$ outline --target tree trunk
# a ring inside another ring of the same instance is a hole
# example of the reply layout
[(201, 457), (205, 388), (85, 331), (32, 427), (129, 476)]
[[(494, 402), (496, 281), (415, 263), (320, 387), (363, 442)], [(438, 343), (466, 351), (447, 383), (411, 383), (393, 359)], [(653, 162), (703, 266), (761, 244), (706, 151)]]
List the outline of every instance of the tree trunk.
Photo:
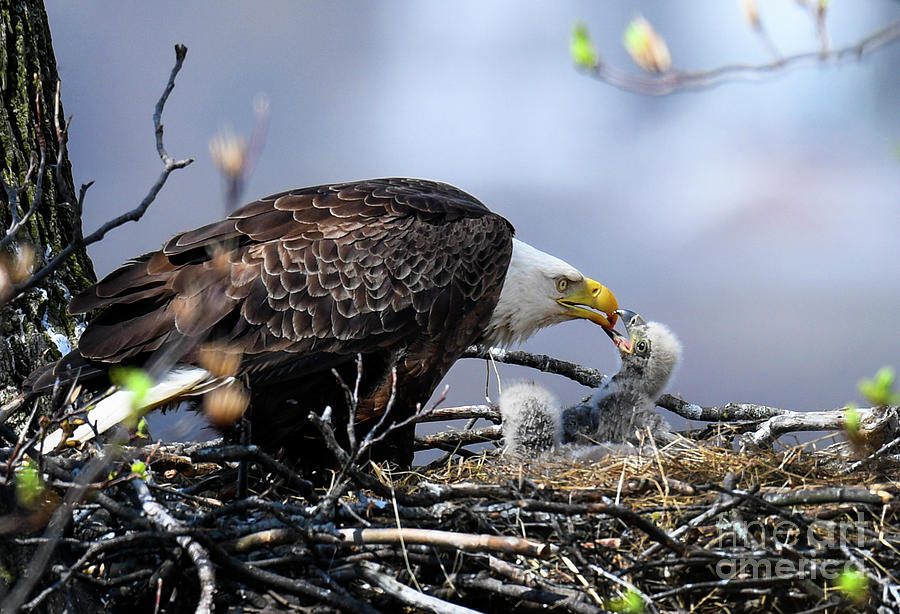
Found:
[[(56, 164), (59, 144), (54, 122), (54, 113), (58, 76), (45, 9), (41, 0), (0, 0), (0, 149), (4, 158), (0, 171), (6, 184), (13, 187), (24, 186), (31, 159), (39, 157), (41, 134), (45, 145), (46, 165), (42, 180), (42, 193), (35, 214), (17, 234), (0, 258), (9, 261), (10, 255), (26, 245), (33, 249), (35, 271), (68, 244), (81, 223), (74, 206), (77, 198), (69, 162), (65, 156), (57, 173)], [(68, 297), (96, 279), (91, 263), (83, 247), (67, 259), (59, 269), (23, 297), (0, 308), (0, 405), (19, 392), (23, 379), (35, 368), (62, 355), (75, 332), (76, 321), (67, 311)], [(0, 237), (5, 235), (14, 217), (7, 190), (0, 190)], [(33, 173), (19, 200), (17, 218), (23, 217), (34, 197), (36, 178)], [(59, 116), (61, 123), (65, 117), (60, 104)]]

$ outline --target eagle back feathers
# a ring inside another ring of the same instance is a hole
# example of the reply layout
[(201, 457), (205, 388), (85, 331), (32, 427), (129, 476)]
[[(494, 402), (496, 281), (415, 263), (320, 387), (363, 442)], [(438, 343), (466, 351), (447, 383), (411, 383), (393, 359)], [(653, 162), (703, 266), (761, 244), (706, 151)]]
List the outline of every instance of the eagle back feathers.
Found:
[[(304, 369), (316, 369), (316, 356), (328, 357), (323, 366), (338, 357), (412, 342), (424, 335), (447, 341), (458, 338), (451, 351), (458, 353), (477, 336), (497, 302), (511, 254), (512, 226), (468, 194), (442, 183), (408, 179), (385, 179), (299, 189), (262, 198), (237, 210), (226, 219), (173, 237), (161, 250), (132, 260), (71, 301), (73, 313), (104, 309), (83, 334), (78, 350), (86, 360), (113, 363), (137, 359), (161, 347), (172, 335), (223, 342), (244, 355), (243, 371), (250, 374), (285, 365), (302, 354)], [(477, 321), (462, 316), (477, 310)]]

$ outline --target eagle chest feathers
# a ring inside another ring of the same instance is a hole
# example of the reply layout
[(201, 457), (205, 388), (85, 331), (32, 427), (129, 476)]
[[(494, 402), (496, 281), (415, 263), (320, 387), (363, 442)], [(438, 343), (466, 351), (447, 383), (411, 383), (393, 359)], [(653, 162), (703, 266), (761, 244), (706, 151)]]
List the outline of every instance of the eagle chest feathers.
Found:
[(301, 189), (274, 195), (248, 204), (221, 221), (174, 237), (160, 250), (132, 260), (71, 302), (73, 313), (102, 309), (82, 336), (76, 357), (59, 362), (55, 375), (68, 364), (101, 373), (111, 363), (141, 363), (176, 342), (190, 340), (180, 362), (196, 363), (202, 345), (213, 343), (241, 356), (239, 373), (251, 384), (254, 431), (262, 437), (277, 437), (315, 408), (345, 406), (345, 395), (332, 373), (333, 368), (352, 386), (356, 378), (356, 355), (364, 355), (359, 418), (367, 420), (382, 412), (392, 389), (391, 369), (396, 366), (398, 419), (422, 404), (462, 351), (481, 336), (499, 299), (512, 251), (512, 226), (474, 198), (449, 185), (421, 180), (387, 179)]

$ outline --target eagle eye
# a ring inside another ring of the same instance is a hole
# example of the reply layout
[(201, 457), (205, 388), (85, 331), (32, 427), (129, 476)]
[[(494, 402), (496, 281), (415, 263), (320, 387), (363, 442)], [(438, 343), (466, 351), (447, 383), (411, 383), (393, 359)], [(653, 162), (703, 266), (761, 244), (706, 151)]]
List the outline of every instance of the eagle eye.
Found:
[(646, 353), (649, 349), (649, 343), (645, 340), (640, 340), (635, 346), (635, 351), (642, 354)]
[(556, 287), (559, 292), (565, 292), (569, 284), (569, 280), (563, 277), (557, 280)]

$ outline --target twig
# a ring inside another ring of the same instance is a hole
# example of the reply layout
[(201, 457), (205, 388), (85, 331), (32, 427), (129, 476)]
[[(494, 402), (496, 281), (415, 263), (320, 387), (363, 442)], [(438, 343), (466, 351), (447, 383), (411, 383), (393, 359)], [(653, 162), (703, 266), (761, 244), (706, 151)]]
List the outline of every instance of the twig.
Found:
[(294, 594), (310, 597), (320, 602), (331, 605), (340, 611), (353, 612), (360, 612), (364, 614), (379, 614), (377, 610), (365, 602), (354, 599), (341, 592), (322, 588), (302, 579), (285, 577), (262, 569), (258, 567), (239, 560), (231, 556), (213, 540), (200, 534), (196, 537), (202, 541), (218, 564), (225, 569), (247, 583), (267, 589), (276, 589)]
[(360, 577), (380, 588), (388, 595), (400, 602), (419, 610), (435, 614), (479, 614), (476, 610), (453, 604), (415, 590), (399, 582), (384, 572), (383, 568), (373, 563), (362, 561), (356, 567)]
[[(35, 191), (28, 210), (20, 219), (16, 220), (16, 215), (13, 216), (13, 222), (6, 232), (6, 235), (0, 238), (0, 249), (5, 248), (15, 237), (19, 230), (27, 224), (36, 211), (40, 203), (42, 196), (42, 187), (46, 156), (46, 152), (43, 145), (40, 150), (40, 159), (37, 172), (37, 177), (35, 181)], [(24, 190), (24, 187), (18, 189), (10, 187), (3, 180), (3, 186), (6, 191), (11, 212), (17, 212), (18, 206), (18, 198)], [(25, 183), (26, 185), (33, 169), (33, 164), (26, 173)]]
[(728, 82), (757, 80), (791, 67), (806, 64), (839, 64), (847, 60), (856, 60), (900, 39), (900, 22), (895, 22), (849, 46), (834, 50), (817, 50), (778, 58), (770, 62), (762, 64), (730, 64), (704, 71), (686, 72), (671, 70), (654, 77), (636, 75), (602, 63), (590, 68), (584, 69), (587, 74), (603, 82), (623, 90), (644, 95), (661, 96), (683, 91), (711, 88)]
[[(592, 368), (544, 355), (521, 351), (513, 351), (476, 345), (468, 347), (462, 358), (478, 358), (533, 368), (545, 372), (563, 376), (583, 385), (591, 387), (598, 387), (607, 376)], [(789, 410), (748, 403), (728, 403), (721, 406), (702, 406), (688, 402), (666, 393), (657, 401), (657, 405), (688, 419), (710, 421), (764, 420), (785, 413)], [(492, 414), (488, 410), (489, 406), (473, 406), (469, 408), (453, 408), (447, 415), (447, 419), (458, 417), (472, 417), (483, 412), (485, 418), (492, 419)], [(465, 409), (471, 409), (471, 413), (467, 414)]]
[(861, 459), (850, 464), (848, 468), (850, 471), (854, 471), (861, 467), (861, 466), (874, 460), (882, 458), (888, 452), (899, 445), (900, 445), (900, 437), (896, 437), (889, 441), (873, 452)]
[(633, 584), (605, 570), (597, 565), (591, 565), (590, 568), (595, 573), (608, 580), (623, 587), (628, 591), (632, 592), (640, 597), (644, 603), (644, 607), (649, 609), (650, 611), (658, 614), (659, 610), (652, 602), (652, 598), (638, 588)]
[(16, 613), (42, 576), (61, 538), (62, 534), (69, 522), (74, 508), (84, 497), (90, 484), (95, 481), (108, 465), (109, 459), (105, 454), (93, 459), (79, 474), (76, 486), (69, 489), (62, 504), (54, 512), (45, 532), (46, 541), (40, 546), (30, 560), (27, 572), (15, 585), (0, 605), (0, 612), (11, 614)]
[(719, 580), (688, 583), (678, 587), (656, 593), (652, 595), (654, 601), (658, 602), (662, 599), (686, 593), (699, 591), (710, 592), (717, 589), (727, 591), (736, 592), (748, 587), (778, 586), (804, 578), (802, 571), (791, 574), (775, 575), (756, 578), (724, 578)]
[(246, 460), (256, 462), (266, 469), (276, 474), (293, 487), (298, 489), (307, 500), (314, 503), (318, 501), (318, 497), (312, 484), (298, 475), (294, 470), (273, 458), (264, 452), (256, 445), (243, 445), (233, 444), (202, 448), (186, 454), (195, 462), (229, 462)]
[[(164, 164), (164, 168), (157, 180), (136, 208), (105, 223), (87, 237), (82, 237), (79, 230), (69, 244), (62, 250), (47, 264), (23, 282), (12, 287), (9, 300), (13, 300), (37, 285), (48, 275), (56, 270), (64, 260), (76, 250), (99, 241), (111, 230), (129, 222), (141, 219), (160, 191), (173, 171), (186, 167), (194, 161), (192, 158), (174, 160), (167, 154), (163, 144), (163, 126), (160, 122), (162, 113), (166, 100), (174, 87), (175, 79), (182, 66), (188, 48), (183, 45), (179, 44), (175, 46), (176, 61), (164, 91), (156, 105), (153, 118), (156, 138), (157, 151)], [(83, 209), (83, 201), (87, 190), (93, 182), (82, 185), (76, 208), (78, 215)], [(76, 226), (80, 230), (80, 223)]]
[(72, 576), (97, 554), (109, 550), (114, 550), (123, 546), (129, 546), (142, 541), (158, 541), (168, 539), (167, 535), (154, 530), (140, 533), (132, 533), (92, 543), (78, 560), (73, 564), (67, 567), (56, 582), (45, 589), (37, 596), (22, 607), (29, 612), (39, 605), (51, 594), (66, 584)]
[[(216, 585), (215, 572), (206, 549), (195, 540), (190, 537), (183, 535), (176, 538), (177, 542), (185, 549), (197, 568), (197, 572), (200, 586), (200, 595), (195, 612), (199, 614), (211, 614), (213, 607), (213, 600)], [(132, 480), (132, 485), (136, 492), (144, 512), (153, 524), (167, 531), (175, 531), (182, 528), (181, 523), (168, 513), (165, 507), (155, 500), (146, 484), (141, 478)]]
[(424, 544), (440, 548), (455, 549), (471, 552), (502, 552), (539, 558), (548, 558), (556, 549), (548, 544), (511, 536), (481, 535), (425, 529), (365, 528), (355, 529), (340, 529), (336, 532), (349, 542), (359, 545), (364, 544), (392, 544), (399, 543), (401, 539), (408, 544)]
[(566, 515), (595, 513), (606, 514), (620, 519), (646, 533), (650, 538), (676, 553), (682, 555), (687, 554), (688, 548), (681, 542), (675, 539), (669, 534), (655, 524), (644, 518), (629, 508), (620, 505), (600, 503), (572, 504), (533, 500), (520, 500), (517, 505), (523, 510), (536, 511), (541, 511)]
[[(506, 583), (482, 574), (460, 574), (455, 578), (457, 585), (461, 588), (478, 589), (490, 594), (501, 595), (515, 600), (553, 606), (559, 609), (566, 600), (564, 595), (547, 590), (529, 587), (510, 583)], [(586, 614), (591, 613), (601, 614), (604, 610), (582, 603), (576, 608), (564, 608)]]

